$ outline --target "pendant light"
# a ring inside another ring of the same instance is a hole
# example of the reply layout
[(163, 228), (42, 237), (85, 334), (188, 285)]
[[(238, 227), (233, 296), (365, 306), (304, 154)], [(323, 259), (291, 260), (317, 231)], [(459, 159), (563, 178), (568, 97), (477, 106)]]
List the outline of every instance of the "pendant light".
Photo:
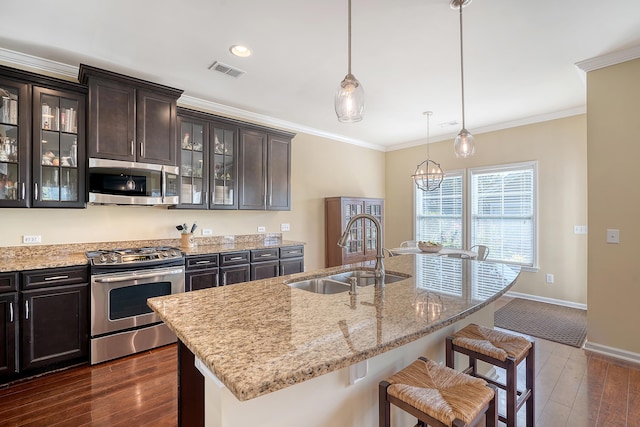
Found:
[(439, 164), (429, 159), (429, 148), (430, 126), (430, 117), (433, 113), (429, 111), (422, 113), (427, 117), (427, 156), (426, 160), (419, 164), (414, 175), (412, 176), (418, 189), (425, 191), (433, 191), (439, 188), (442, 182), (444, 174)]
[(461, 78), (462, 110), (462, 128), (454, 141), (454, 150), (456, 157), (466, 158), (472, 156), (475, 151), (475, 143), (473, 135), (465, 128), (465, 108), (464, 85), (463, 45), (463, 28), (462, 9), (471, 3), (471, 0), (451, 0), (450, 5), (452, 9), (459, 9), (460, 35), (460, 56)]
[(343, 80), (335, 95), (335, 111), (340, 122), (357, 122), (362, 120), (365, 104), (365, 100), (364, 89), (360, 83), (351, 72), (351, 0), (348, 0), (348, 73)]

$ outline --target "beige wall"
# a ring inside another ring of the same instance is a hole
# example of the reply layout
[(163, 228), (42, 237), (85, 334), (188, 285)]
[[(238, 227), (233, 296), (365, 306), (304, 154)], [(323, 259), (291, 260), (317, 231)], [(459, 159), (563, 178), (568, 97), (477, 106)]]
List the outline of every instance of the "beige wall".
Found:
[[(567, 118), (481, 134), (476, 134), (476, 154), (467, 160), (454, 157), (452, 140), (430, 144), (430, 158), (439, 162), (444, 171), (534, 160), (538, 160), (539, 272), (524, 272), (512, 290), (541, 297), (581, 304), (587, 304), (586, 274), (587, 236), (574, 234), (573, 225), (587, 225), (586, 116), (580, 115)], [(386, 244), (391, 247), (399, 245), (401, 241), (413, 239), (413, 198), (414, 184), (410, 177), (415, 171), (417, 164), (426, 158), (426, 145), (386, 153), (387, 176), (386, 193)], [(545, 284), (545, 273), (554, 273), (555, 284)]]
[[(640, 217), (640, 179), (638, 175), (638, 160), (640, 156), (640, 126), (638, 102), (640, 98), (640, 59), (627, 62), (588, 73), (587, 80), (588, 177), (589, 217), (588, 294), (588, 343), (611, 347), (640, 354), (640, 312), (637, 307), (640, 300), (640, 266), (639, 257), (640, 227), (638, 221)], [(620, 229), (620, 244), (606, 244), (606, 229)]]
[(306, 242), (305, 267), (310, 270), (324, 267), (324, 197), (343, 195), (374, 197), (384, 197), (384, 178), (385, 172), (384, 153), (305, 134), (298, 134), (292, 141), (292, 210), (279, 212), (253, 211), (212, 211), (172, 210), (162, 207), (92, 206), (85, 209), (1, 209), (0, 216), (2, 223), (0, 238), (0, 246), (16, 246), (21, 245), (23, 235), (41, 235), (43, 244), (149, 239), (179, 238), (176, 224), (198, 222), (200, 231), (204, 228), (213, 228), (213, 235), (242, 234), (256, 234), (258, 226), (267, 226), (267, 232), (280, 232), (280, 223), (289, 223), (292, 231), (283, 233), (285, 239)]

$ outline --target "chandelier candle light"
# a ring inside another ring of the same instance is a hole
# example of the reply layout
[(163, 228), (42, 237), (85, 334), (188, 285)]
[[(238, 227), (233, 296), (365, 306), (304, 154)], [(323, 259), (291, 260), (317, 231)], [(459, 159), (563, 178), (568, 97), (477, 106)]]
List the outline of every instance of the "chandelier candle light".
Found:
[(466, 158), (472, 156), (475, 151), (475, 144), (473, 135), (465, 128), (465, 107), (464, 84), (463, 48), (463, 28), (462, 9), (471, 3), (471, 0), (451, 0), (450, 5), (451, 9), (459, 9), (460, 35), (460, 56), (461, 78), (462, 110), (462, 128), (454, 141), (454, 150), (456, 157)]
[(335, 95), (335, 111), (340, 122), (357, 122), (362, 120), (365, 104), (365, 100), (364, 89), (360, 83), (351, 72), (351, 0), (348, 0), (348, 73), (342, 81)]
[(433, 191), (439, 188), (442, 182), (444, 174), (439, 164), (429, 159), (430, 116), (433, 114), (430, 110), (423, 113), (427, 118), (427, 159), (418, 165), (415, 174), (412, 176), (418, 189), (425, 191)]

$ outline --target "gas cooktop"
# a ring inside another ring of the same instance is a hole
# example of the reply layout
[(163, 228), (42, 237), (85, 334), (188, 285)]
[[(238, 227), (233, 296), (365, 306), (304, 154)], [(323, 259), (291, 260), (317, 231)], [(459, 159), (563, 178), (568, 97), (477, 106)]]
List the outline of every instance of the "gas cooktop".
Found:
[(89, 251), (85, 253), (89, 261), (91, 266), (120, 265), (132, 265), (153, 263), (180, 260), (184, 260), (184, 255), (179, 248), (164, 246), (152, 247), (131, 248)]

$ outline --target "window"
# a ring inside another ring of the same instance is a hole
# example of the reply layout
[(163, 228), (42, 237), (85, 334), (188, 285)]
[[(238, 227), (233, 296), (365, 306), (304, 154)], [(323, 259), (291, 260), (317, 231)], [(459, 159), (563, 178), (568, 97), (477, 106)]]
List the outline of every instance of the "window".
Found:
[(535, 266), (536, 206), (535, 188), (536, 178), (536, 163), (529, 162), (490, 168), (478, 168), (470, 170), (470, 244), (483, 244), (490, 248), (489, 259), (531, 267)]
[(415, 239), (437, 241), (450, 248), (467, 248), (477, 244), (489, 246), (489, 260), (520, 265), (526, 267), (535, 267), (537, 263), (536, 255), (537, 169), (537, 162), (524, 163), (468, 169), (468, 182), (463, 181), (464, 171), (447, 172), (439, 189), (431, 192), (415, 189)]
[(416, 240), (441, 242), (445, 247), (462, 248), (462, 205), (463, 195), (462, 191), (463, 179), (463, 171), (446, 173), (440, 188), (434, 191), (426, 191), (415, 189)]

